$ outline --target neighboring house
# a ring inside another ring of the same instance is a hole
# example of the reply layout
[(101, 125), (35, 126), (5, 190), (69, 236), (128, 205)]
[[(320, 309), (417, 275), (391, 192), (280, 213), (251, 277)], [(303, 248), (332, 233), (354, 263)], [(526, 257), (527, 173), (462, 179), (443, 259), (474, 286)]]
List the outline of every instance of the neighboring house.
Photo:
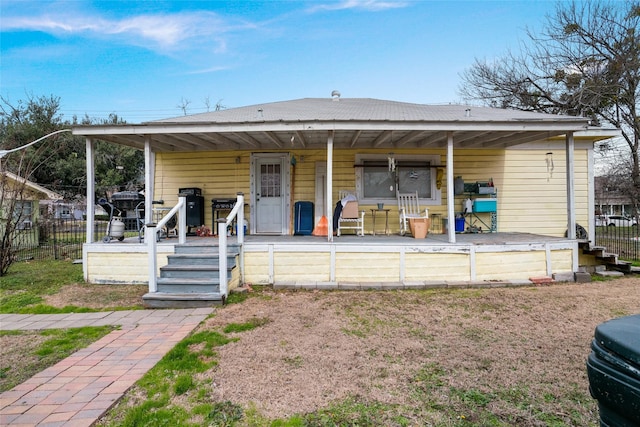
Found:
[[(7, 219), (6, 204), (15, 202), (13, 216), (19, 221), (15, 228), (21, 232), (20, 239), (20, 243), (33, 242), (38, 242), (38, 232), (37, 227), (33, 227), (39, 217), (40, 211), (39, 205), (41, 201), (45, 200), (54, 201), (62, 200), (62, 196), (35, 183), (19, 176), (8, 171), (3, 171), (0, 178), (3, 182), (0, 186), (0, 198), (5, 206), (5, 209), (0, 205), (0, 212), (2, 220), (2, 225)], [(19, 189), (24, 185), (24, 189), (21, 193)]]
[[(365, 284), (380, 286), (423, 286), (430, 283), (455, 282), (527, 281), (530, 277), (575, 272), (581, 260), (575, 235), (576, 222), (590, 232), (594, 229), (593, 142), (618, 135), (618, 131), (591, 127), (585, 118), (457, 105), (423, 105), (373, 99), (344, 99), (338, 96), (269, 103), (149, 122), (136, 125), (75, 126), (72, 133), (87, 137), (88, 159), (92, 159), (95, 139), (145, 150), (146, 174), (147, 222), (151, 222), (152, 200), (163, 200), (168, 208), (177, 202), (180, 189), (198, 189), (202, 192), (203, 224), (215, 228), (212, 200), (235, 198), (238, 191), (245, 194), (249, 234), (243, 244), (244, 281), (259, 284), (308, 284), (329, 288)], [(89, 224), (84, 252), (85, 279), (102, 283), (141, 282), (148, 280), (145, 244), (97, 243)], [(331, 220), (339, 189), (353, 190), (365, 215), (366, 237), (296, 236), (295, 203), (302, 200), (314, 203), (314, 225), (324, 216)], [(398, 192), (416, 192), (432, 220), (430, 234), (423, 240), (399, 236)], [(456, 234), (453, 219), (464, 212), (468, 199), (480, 199), (481, 211), (466, 215), (465, 230), (495, 230), (497, 234)], [(174, 245), (169, 240), (160, 252), (157, 263), (162, 267)], [(88, 166), (88, 182), (94, 182), (92, 160)], [(386, 218), (390, 236), (379, 235)], [(375, 213), (379, 233), (371, 236)], [(381, 202), (388, 211), (374, 211)], [(464, 185), (454, 189), (457, 176)], [(495, 190), (482, 191), (490, 182)], [(91, 187), (87, 199), (93, 199)]]
[(49, 218), (65, 221), (68, 220), (82, 220), (85, 214), (85, 208), (84, 203), (59, 200), (46, 199), (40, 201), (40, 214)]
[(596, 214), (602, 216), (616, 215), (629, 216), (635, 215), (636, 209), (633, 202), (630, 197), (619, 192), (615, 187), (611, 187), (606, 176), (599, 176), (595, 178), (595, 196)]

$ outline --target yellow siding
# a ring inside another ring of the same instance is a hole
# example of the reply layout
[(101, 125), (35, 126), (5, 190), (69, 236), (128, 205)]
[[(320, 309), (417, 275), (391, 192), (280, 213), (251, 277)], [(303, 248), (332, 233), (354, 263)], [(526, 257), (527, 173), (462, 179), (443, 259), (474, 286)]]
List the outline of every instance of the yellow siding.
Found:
[[(551, 260), (554, 272), (568, 272), (572, 271), (572, 252), (569, 250), (558, 250), (554, 251), (551, 251)], [(579, 254), (583, 253), (579, 250)]]
[(269, 252), (252, 252), (246, 254), (244, 263), (245, 271), (245, 282), (252, 284), (271, 284), (269, 273)]
[(530, 252), (481, 253), (476, 254), (476, 280), (505, 280), (509, 279), (516, 280), (528, 279), (530, 277), (546, 276), (546, 251), (532, 251)]
[[(546, 150), (458, 149), (454, 151), (454, 176), (462, 176), (465, 182), (487, 181), (492, 178), (498, 191), (498, 232), (528, 232), (547, 235), (562, 236), (566, 230), (566, 196), (565, 159), (564, 150), (555, 150), (553, 155), (554, 169), (552, 174), (547, 173)], [(202, 189), (205, 201), (205, 221), (207, 225), (212, 225), (212, 214), (210, 204), (212, 198), (233, 198), (239, 192), (243, 192), (248, 200), (250, 189), (250, 153), (245, 151), (196, 152), (192, 153), (158, 153), (157, 162), (154, 200), (163, 199), (166, 207), (174, 205), (177, 200), (178, 189), (184, 187), (198, 187)], [(326, 150), (291, 150), (286, 152), (296, 157), (296, 165), (291, 171), (294, 181), (294, 201), (305, 200), (315, 201), (315, 163), (326, 161)], [(333, 204), (336, 203), (339, 189), (354, 189), (356, 172), (354, 166), (356, 154), (380, 153), (387, 150), (334, 150)], [(577, 222), (586, 228), (588, 224), (588, 185), (587, 150), (575, 150), (575, 186)], [(392, 209), (389, 213), (389, 225), (391, 233), (396, 233), (400, 230), (396, 201), (389, 201), (384, 207)], [(446, 179), (441, 189), (442, 201), (439, 206), (427, 206), (431, 215), (436, 214), (447, 217)], [(398, 150), (393, 151), (398, 155), (416, 154), (439, 155), (444, 165), (446, 150)], [(372, 227), (371, 209), (376, 206), (360, 204), (360, 208), (365, 211), (365, 229), (367, 234), (371, 233)], [(466, 194), (456, 196), (455, 207), (457, 213), (461, 210)], [(377, 219), (378, 231), (382, 230), (383, 219), (380, 215)], [(245, 217), (249, 218), (249, 207), (245, 212)], [(488, 224), (488, 214), (482, 217)]]
[[(213, 227), (213, 221), (210, 202), (212, 198), (235, 198), (238, 192), (242, 192), (248, 196), (249, 192), (249, 152), (211, 152), (185, 153), (158, 153), (156, 157), (156, 170), (154, 200), (165, 200), (165, 206), (174, 206), (177, 202), (179, 188), (201, 187), (204, 198), (205, 206), (205, 224)], [(239, 156), (240, 163), (235, 162)]]
[[(109, 283), (118, 284), (125, 283), (129, 284), (148, 283), (148, 257), (146, 252), (130, 253), (113, 253), (91, 252), (87, 254), (86, 260), (88, 267), (88, 282), (93, 283)], [(157, 273), (159, 276), (159, 268), (167, 264), (168, 262), (166, 254), (158, 254), (157, 259), (158, 269)]]
[(406, 259), (405, 280), (409, 282), (424, 281), (469, 281), (471, 272), (470, 265), (470, 258), (468, 254), (449, 254), (434, 253), (430, 254), (407, 254)]
[[(428, 252), (408, 252), (401, 256), (401, 248), (391, 252), (386, 247), (383, 253), (370, 250), (365, 252), (337, 251), (335, 255), (335, 283), (399, 283), (403, 277), (406, 283), (427, 282), (527, 280), (531, 277), (547, 276), (546, 250), (530, 251), (526, 250), (505, 252), (503, 245), (497, 245), (494, 252), (487, 246), (482, 247), (490, 252), (467, 251), (456, 253)], [(245, 281), (250, 284), (305, 283), (310, 284), (331, 282), (331, 255), (329, 251), (319, 251), (311, 244), (309, 249), (274, 251), (252, 249), (245, 252)], [(118, 252), (103, 252), (98, 248), (94, 251), (87, 251), (88, 281), (94, 283), (147, 283), (147, 257), (144, 247), (136, 251)], [(567, 249), (550, 250), (552, 273), (572, 271), (572, 251)], [(158, 266), (167, 265), (167, 253), (158, 254)], [(237, 269), (229, 285), (231, 289), (238, 285), (239, 278)]]
[(398, 282), (400, 277), (399, 264), (400, 257), (399, 254), (375, 253), (341, 253), (336, 255), (336, 281), (341, 282)]
[(278, 281), (289, 282), (293, 282), (302, 280), (316, 282), (316, 281), (325, 282), (330, 280), (329, 269), (330, 257), (330, 253), (296, 252), (291, 253), (285, 252), (279, 252), (274, 255), (274, 274)]
[[(565, 156), (563, 151), (553, 151), (554, 169), (552, 175), (547, 172), (546, 152), (534, 150), (507, 150), (506, 154), (505, 173), (499, 185), (499, 230), (507, 232), (527, 232), (546, 235), (562, 236), (566, 233), (567, 215), (567, 202)], [(577, 150), (575, 154), (575, 162), (574, 166), (575, 180), (576, 218), (578, 223), (588, 228), (588, 183), (587, 150)]]

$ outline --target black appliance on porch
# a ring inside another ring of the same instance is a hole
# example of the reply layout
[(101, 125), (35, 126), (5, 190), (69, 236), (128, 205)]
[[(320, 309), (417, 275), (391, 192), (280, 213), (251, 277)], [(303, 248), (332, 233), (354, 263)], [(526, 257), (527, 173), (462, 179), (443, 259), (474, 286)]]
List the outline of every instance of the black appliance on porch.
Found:
[[(220, 216), (220, 211), (231, 211), (234, 207), (237, 199), (225, 198), (215, 198), (211, 200), (212, 212), (212, 216), (213, 220), (212, 231), (214, 235), (218, 235), (218, 220)], [(235, 217), (231, 229), (233, 231), (237, 230), (235, 224), (236, 222)]]
[(133, 191), (122, 191), (111, 194), (111, 203), (116, 209), (120, 211), (120, 216), (125, 226), (125, 231), (139, 231), (140, 223), (140, 218), (144, 219), (144, 206), (145, 196), (139, 192)]
[(195, 188), (179, 188), (179, 196), (183, 196), (186, 197), (186, 217), (187, 235), (195, 235), (196, 233), (191, 231), (192, 228), (197, 228), (204, 225), (204, 198), (202, 195), (202, 189), (193, 187)]

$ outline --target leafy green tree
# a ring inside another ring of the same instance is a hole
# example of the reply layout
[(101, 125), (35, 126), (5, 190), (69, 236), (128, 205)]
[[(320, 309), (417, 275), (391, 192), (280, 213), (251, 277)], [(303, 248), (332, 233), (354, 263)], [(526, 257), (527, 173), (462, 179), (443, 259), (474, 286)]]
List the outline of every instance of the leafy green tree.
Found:
[[(63, 195), (67, 199), (82, 197), (86, 194), (86, 154), (84, 137), (74, 137), (70, 132), (57, 134), (38, 143), (8, 154), (0, 159), (0, 260), (0, 275), (4, 275), (15, 258), (15, 243), (20, 234), (20, 224), (25, 220), (22, 208), (25, 199), (26, 179)], [(63, 120), (60, 110), (60, 99), (53, 96), (29, 97), (14, 103), (0, 96), (0, 150), (9, 150), (24, 146), (44, 136), (63, 129), (67, 129), (78, 122), (75, 117), (72, 122)], [(142, 151), (97, 140), (96, 149), (96, 195), (105, 196), (121, 188), (142, 189), (144, 160)], [(108, 118), (101, 121), (85, 117), (82, 124), (120, 124), (125, 122), (113, 113)], [(18, 182), (8, 178), (7, 171), (21, 178)]]

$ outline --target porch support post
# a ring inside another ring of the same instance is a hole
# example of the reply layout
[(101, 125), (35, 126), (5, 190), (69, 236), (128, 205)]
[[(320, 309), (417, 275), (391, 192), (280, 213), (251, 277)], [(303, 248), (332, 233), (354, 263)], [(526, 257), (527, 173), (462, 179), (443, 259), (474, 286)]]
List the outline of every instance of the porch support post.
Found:
[(593, 244), (595, 244), (595, 183), (594, 158), (594, 151), (592, 147), (587, 150), (588, 176), (588, 218), (589, 241)]
[[(95, 142), (90, 138), (86, 138), (86, 177), (87, 181), (86, 198), (86, 243), (90, 244), (94, 242), (95, 238), (94, 234), (95, 230), (95, 158), (94, 154)], [(86, 261), (82, 264), (86, 265)]]
[(147, 222), (145, 236), (147, 246), (148, 260), (148, 292), (153, 293), (157, 292), (157, 248), (155, 238), (157, 232), (156, 228), (156, 224), (148, 223)]
[(567, 216), (568, 230), (567, 237), (570, 239), (576, 239), (576, 224), (575, 201), (574, 176), (574, 148), (575, 148), (573, 131), (566, 134), (566, 178), (567, 200)]
[(447, 158), (446, 162), (447, 180), (447, 212), (448, 220), (447, 226), (449, 243), (456, 243), (455, 230), (455, 211), (454, 206), (455, 204), (453, 168), (453, 132), (447, 132)]
[(154, 184), (153, 180), (155, 169), (155, 153), (152, 152), (151, 147), (151, 138), (149, 135), (145, 135), (144, 155), (145, 163), (145, 225), (153, 222), (153, 210)]
[(328, 228), (328, 242), (333, 242), (333, 221), (332, 208), (333, 204), (332, 197), (333, 171), (333, 153), (334, 131), (330, 130), (328, 135), (327, 146), (327, 172), (326, 183), (327, 181), (326, 192), (327, 190), (326, 199), (327, 203), (325, 207), (326, 211), (326, 215), (330, 224)]

